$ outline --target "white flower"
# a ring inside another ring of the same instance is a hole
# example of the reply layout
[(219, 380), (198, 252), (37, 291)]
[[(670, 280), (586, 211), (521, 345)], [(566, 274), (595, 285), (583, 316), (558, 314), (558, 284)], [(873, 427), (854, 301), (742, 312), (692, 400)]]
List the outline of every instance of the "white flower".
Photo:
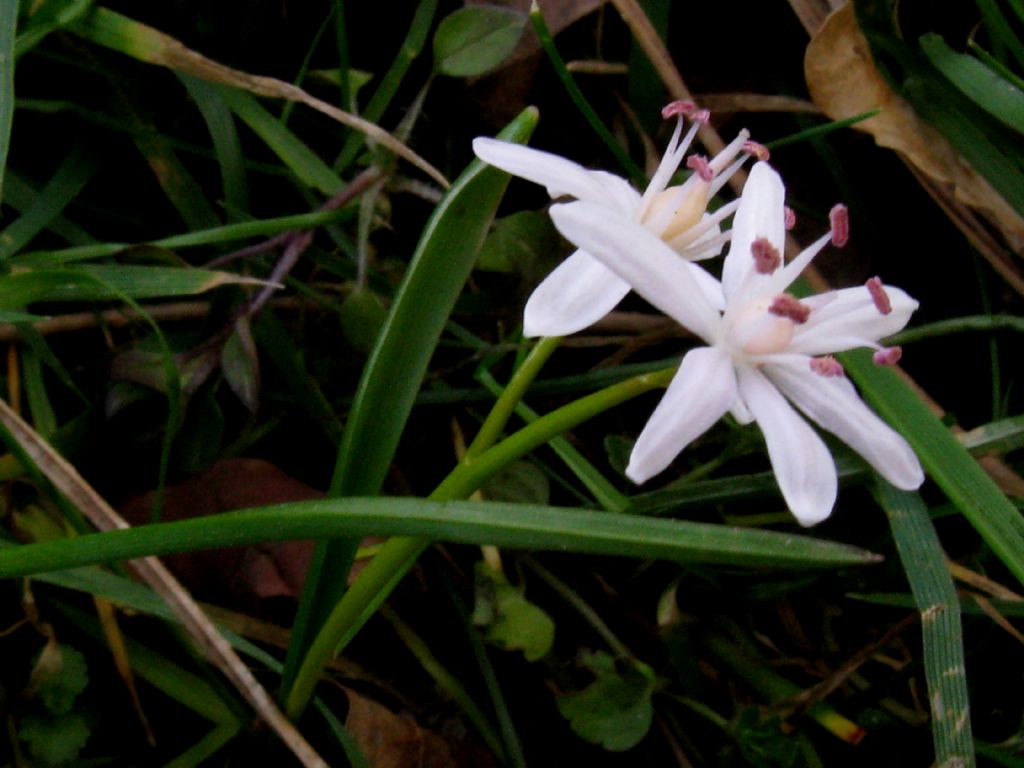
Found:
[[(545, 186), (552, 198), (568, 195), (625, 219), (639, 223), (666, 242), (671, 249), (688, 260), (717, 256), (726, 238), (718, 224), (736, 210), (736, 202), (721, 207), (715, 214), (706, 214), (707, 203), (746, 159), (742, 152), (767, 157), (764, 148), (750, 141), (746, 130), (710, 161), (693, 155), (686, 164), (695, 171), (682, 185), (667, 187), (679, 167), (700, 124), (707, 121), (708, 113), (687, 102), (673, 102), (662, 111), (663, 118), (677, 117), (677, 125), (663, 159), (642, 197), (625, 179), (604, 172), (588, 170), (564, 158), (520, 145), (487, 138), (476, 138), (472, 144), (478, 158), (509, 173)], [(563, 336), (582, 330), (608, 314), (629, 291), (630, 285), (580, 247), (534, 290), (524, 312), (524, 334), (528, 336)], [(681, 135), (685, 116), (693, 122), (685, 136)]]
[(682, 261), (661, 239), (621, 214), (587, 200), (553, 206), (550, 214), (561, 233), (615, 272), (641, 296), (701, 338), (707, 345), (689, 351), (634, 447), (626, 474), (638, 484), (664, 470), (684, 447), (729, 411), (742, 423), (756, 421), (763, 432), (772, 466), (787, 504), (800, 523), (808, 526), (829, 516), (837, 493), (835, 464), (822, 440), (790, 404), (849, 445), (894, 486), (907, 490), (919, 487), (925, 476), (908, 443), (867, 408), (830, 354), (862, 346), (877, 348), (875, 362), (892, 364), (899, 356), (898, 348), (882, 349), (877, 341), (902, 329), (918, 303), (901, 290), (885, 286), (875, 277), (862, 287), (837, 290), (799, 300), (784, 292), (830, 238), (839, 245), (846, 240), (846, 209), (833, 209), (833, 230), (784, 266), (781, 259), (785, 234), (784, 187), (777, 173), (765, 163), (756, 163), (745, 186), (733, 224), (731, 245), (723, 265), (723, 278), (714, 297), (693, 278), (697, 266)]

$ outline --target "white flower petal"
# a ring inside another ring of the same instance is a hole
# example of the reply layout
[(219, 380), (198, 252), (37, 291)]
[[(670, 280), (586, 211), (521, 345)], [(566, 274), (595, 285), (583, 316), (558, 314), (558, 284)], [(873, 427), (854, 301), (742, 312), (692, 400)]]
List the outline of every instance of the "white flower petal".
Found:
[(740, 365), (737, 369), (739, 391), (763, 432), (773, 470), (780, 488), (789, 508), (800, 524), (807, 526), (817, 523), (829, 516), (837, 496), (837, 478), (833, 460), (825, 444), (809, 425), (793, 409), (770, 381), (756, 369)]
[(864, 346), (875, 346), (875, 342), (899, 331), (905, 326), (919, 303), (899, 288), (885, 286), (893, 310), (884, 316), (874, 304), (866, 287), (862, 286), (829, 292), (807, 300), (812, 310), (806, 323), (797, 327), (794, 337), (789, 347), (790, 351), (811, 355), (827, 354)]
[(722, 416), (734, 404), (736, 389), (735, 375), (731, 359), (725, 351), (712, 347), (699, 347), (688, 352), (654, 412), (646, 424), (633, 449), (625, 474), (635, 482), (641, 483), (664, 470), (691, 441), (702, 434)]
[(720, 315), (708, 301), (693, 271), (701, 268), (679, 258), (663, 241), (641, 225), (609, 209), (585, 201), (551, 206), (550, 214), (557, 228), (570, 241), (593, 256), (614, 272), (650, 303), (708, 342), (713, 343), (720, 321)]
[(528, 337), (543, 336), (563, 336), (578, 332), (601, 319), (617, 305), (630, 290), (630, 286), (601, 263), (582, 250), (577, 250), (564, 261), (542, 281), (529, 297), (524, 313), (524, 335)]
[(733, 221), (731, 243), (723, 265), (723, 284), (725, 295), (731, 300), (738, 295), (741, 285), (751, 276), (757, 277), (752, 249), (755, 239), (766, 238), (783, 255), (785, 246), (785, 188), (778, 174), (766, 162), (757, 162), (752, 168), (743, 190), (740, 204)]
[[(575, 163), (560, 156), (513, 143), (482, 137), (473, 140), (474, 153), (483, 161), (506, 172), (544, 186), (553, 198), (565, 195), (618, 208), (628, 215), (633, 214), (640, 201), (640, 195), (632, 189), (626, 181), (605, 172), (587, 170)], [(622, 208), (628, 200), (629, 208)]]
[(911, 490), (918, 488), (924, 481), (923, 470), (913, 450), (905, 440), (885, 423), (863, 403), (850, 382), (844, 377), (823, 377), (810, 370), (810, 358), (797, 358), (790, 363), (766, 365), (763, 370), (770, 379), (800, 410), (826, 430), (833, 433), (858, 453), (880, 474), (897, 488)]

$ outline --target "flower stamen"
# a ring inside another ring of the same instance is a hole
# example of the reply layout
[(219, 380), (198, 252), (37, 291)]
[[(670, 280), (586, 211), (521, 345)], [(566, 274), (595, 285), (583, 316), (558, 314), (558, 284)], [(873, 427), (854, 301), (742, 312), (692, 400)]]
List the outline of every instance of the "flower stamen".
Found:
[(770, 157), (770, 152), (767, 147), (760, 143), (752, 140), (749, 140), (744, 142), (742, 149), (745, 153), (754, 157), (759, 161), (768, 161)]
[(875, 306), (882, 315), (887, 315), (891, 313), (892, 309), (891, 301), (879, 277), (875, 276), (866, 281), (866, 287)]
[(895, 365), (902, 358), (902, 349), (898, 346), (878, 349), (873, 355), (873, 361), (876, 365), (887, 366)]
[(691, 155), (686, 162), (686, 166), (697, 173), (700, 178), (705, 181), (711, 181), (714, 177), (715, 173), (706, 157), (699, 155)]
[(781, 255), (776, 247), (765, 237), (758, 237), (751, 245), (751, 251), (755, 264), (755, 268), (758, 273), (764, 275), (771, 274), (776, 271), (781, 264), (782, 260)]
[(781, 294), (773, 299), (772, 303), (768, 308), (768, 312), (777, 316), (785, 318), (798, 325), (805, 323), (808, 319), (811, 311), (810, 307), (802, 303), (793, 296), (786, 294)]
[(833, 245), (837, 247), (843, 247), (847, 243), (849, 236), (849, 220), (848, 211), (845, 205), (838, 204), (831, 209), (829, 215), (831, 230), (831, 240)]
[(843, 376), (845, 372), (841, 363), (832, 356), (829, 355), (810, 359), (810, 367), (813, 372), (824, 377), (836, 377)]

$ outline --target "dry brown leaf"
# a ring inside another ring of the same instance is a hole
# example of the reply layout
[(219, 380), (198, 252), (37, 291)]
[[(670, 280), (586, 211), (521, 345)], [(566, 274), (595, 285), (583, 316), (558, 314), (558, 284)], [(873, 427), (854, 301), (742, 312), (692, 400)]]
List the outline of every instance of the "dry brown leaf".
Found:
[(408, 714), (393, 712), (386, 707), (350, 689), (344, 688), (349, 704), (349, 710), (345, 722), (346, 727), (373, 768), (456, 768), (460, 766), (473, 766), (477, 768), (489, 768), (495, 764), (490, 754), (483, 749), (447, 740), (436, 733), (422, 727)]
[(812, 100), (832, 119), (844, 119), (878, 108), (883, 110), (881, 114), (859, 123), (853, 127), (871, 134), (880, 146), (896, 150), (929, 177), (951, 189), (955, 199), (982, 212), (1003, 234), (1013, 249), (1019, 251), (1024, 245), (1024, 220), (1006, 202), (953, 148), (941, 135), (918, 117), (909, 104), (891, 90), (873, 63), (868, 43), (858, 27), (852, 4), (848, 4), (830, 15), (809, 45), (805, 57), (805, 76)]

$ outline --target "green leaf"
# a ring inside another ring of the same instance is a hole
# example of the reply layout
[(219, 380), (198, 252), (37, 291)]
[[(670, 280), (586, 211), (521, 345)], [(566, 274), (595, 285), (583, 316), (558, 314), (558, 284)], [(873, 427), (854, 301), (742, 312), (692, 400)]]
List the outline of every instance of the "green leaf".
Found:
[(196, 295), (227, 284), (259, 284), (261, 282), (229, 273), (199, 269), (153, 266), (102, 265), (73, 267), (62, 269), (43, 269), (0, 276), (0, 308), (19, 309), (39, 301), (54, 302), (73, 301), (118, 300), (127, 297), (135, 299)]
[(535, 661), (546, 655), (553, 645), (555, 633), (555, 624), (548, 614), (527, 599), (520, 590), (508, 583), (503, 574), (493, 569), (483, 562), (478, 562), (476, 569), (476, 592), (473, 616), (473, 623), (484, 630), (485, 639), (491, 644), (504, 650), (521, 650), (527, 661)]
[(0, 200), (3, 200), (3, 181), (9, 149), (10, 136), (15, 108), (14, 93), (14, 77), (15, 65), (14, 48), (19, 4), (15, 2), (2, 2), (0, 6)]
[(81, 652), (68, 645), (51, 642), (44, 649), (34, 665), (30, 683), (34, 696), (50, 714), (62, 715), (71, 711), (77, 698), (87, 686), (89, 678), (85, 658)]
[(936, 765), (974, 765), (974, 756), (963, 642), (963, 631), (956, 588), (946, 563), (946, 557), (924, 503), (918, 494), (900, 491), (879, 479), (875, 484), (874, 493), (889, 519), (895, 542), (921, 618), (924, 664), (932, 715), (932, 731)]
[(976, 59), (971, 56), (957, 53), (947, 45), (941, 36), (933, 33), (920, 37), (921, 48), (932, 64), (956, 86), (960, 91), (992, 116), (1019, 133), (1024, 133), (1024, 92)]
[(494, 474), (481, 489), (485, 497), (492, 500), (538, 504), (547, 504), (550, 494), (550, 486), (546, 475), (535, 465), (526, 461), (516, 461), (507, 465)]
[(43, 717), (30, 714), (21, 720), (18, 734), (28, 748), (29, 752), (39, 765), (48, 766), (57, 766), (66, 764), (76, 759), (90, 737), (90, 729), (84, 716), (80, 713), (70, 713), (55, 717)]
[(21, 216), (6, 227), (0, 235), (0, 261), (4, 261), (22, 248), (36, 235), (50, 224), (78, 194), (92, 176), (98, 165), (96, 158), (77, 146), (65, 158), (52, 178), (41, 191), (36, 194), (29, 208), (23, 211)]
[(379, 296), (368, 288), (362, 287), (354, 289), (343, 301), (339, 311), (339, 319), (343, 335), (351, 347), (363, 355), (369, 355), (387, 318), (387, 312)]
[[(374, 495), (380, 491), (434, 350), (466, 281), (510, 176), (475, 159), (448, 191), (426, 225), (407, 272), (395, 294), (387, 320), (368, 359), (351, 408), (337, 459), (330, 489), (331, 495)], [(288, 655), (284, 689), (290, 688), (293, 665), (299, 663), (297, 647), (303, 652), (313, 638), (307, 635), (307, 620), (316, 632), (343, 594), (356, 545), (351, 539), (320, 545), (314, 555)], [(503, 140), (525, 142), (531, 134), (539, 118), (536, 109), (526, 109), (499, 135)]]
[(1024, 584), (1024, 523), (1019, 512), (954, 435), (932, 414), (921, 400), (895, 372), (872, 362), (870, 350), (858, 350), (842, 354), (842, 362), (846, 371), (858, 386), (867, 401), (910, 443), (927, 472), (1013, 574)]
[(610, 751), (625, 751), (637, 745), (649, 731), (653, 718), (653, 707), (651, 699), (654, 689), (655, 679), (649, 669), (638, 663), (631, 663), (619, 670), (613, 657), (603, 651), (584, 657), (584, 663), (596, 676), (595, 681), (584, 690), (558, 697), (556, 701), (560, 713), (569, 721), (573, 731), (586, 740)]
[(221, 352), (220, 363), (225, 380), (233, 392), (251, 413), (256, 413), (259, 405), (260, 385), (260, 374), (258, 353), (248, 318), (243, 318), (236, 321), (234, 331), (225, 343)]
[(351, 497), (276, 505), (212, 516), (80, 536), (72, 539), (0, 549), (0, 577), (9, 577), (138, 557), (270, 541), (326, 538), (340, 536), (397, 535), (444, 541), (540, 550), (554, 550), (697, 563), (808, 568), (865, 565), (879, 561), (876, 555), (855, 547), (795, 534), (645, 517), (616, 515), (579, 509), (478, 501), (437, 501), (400, 497)]
[(538, 272), (540, 267), (561, 251), (561, 245), (559, 237), (548, 216), (535, 211), (521, 211), (498, 220), (482, 246), (476, 267), (481, 270), (521, 274), (528, 277)]
[(465, 77), (482, 75), (498, 67), (514, 50), (526, 24), (527, 16), (514, 10), (489, 6), (474, 6), (458, 10), (446, 17), (439, 25), (434, 37), (433, 46), (435, 68), (438, 73), (456, 77)]
[(216, 86), (226, 105), (261, 138), (302, 183), (317, 190), (326, 195), (332, 195), (344, 185), (343, 180), (303, 142), (252, 96), (241, 90), (224, 86)]

